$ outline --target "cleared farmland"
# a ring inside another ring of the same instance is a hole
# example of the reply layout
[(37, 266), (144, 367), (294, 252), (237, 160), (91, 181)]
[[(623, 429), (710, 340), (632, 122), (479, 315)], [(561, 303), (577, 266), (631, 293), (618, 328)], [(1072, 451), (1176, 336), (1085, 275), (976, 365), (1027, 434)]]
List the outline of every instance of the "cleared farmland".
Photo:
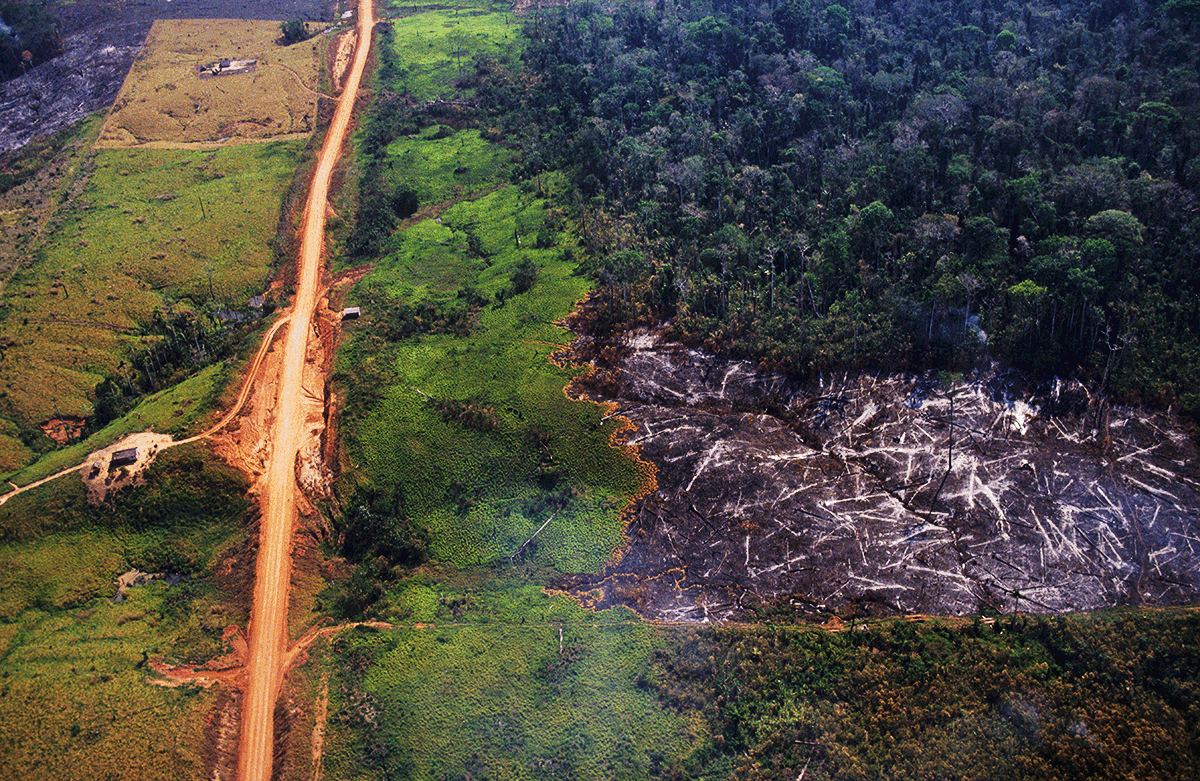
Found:
[[(235, 144), (306, 135), (315, 129), (322, 36), (289, 46), (279, 45), (279, 22), (238, 20), (159, 20), (150, 31), (143, 54), (134, 65), (97, 143), (97, 148), (172, 147), (206, 144)], [(255, 64), (244, 72), (225, 71), (230, 75), (201, 76), (199, 68), (223, 60), (253, 60)]]
[(107, 376), (120, 376), (123, 362), (162, 338), (146, 331), (155, 312), (239, 308), (266, 285), (274, 257), (274, 233), (283, 194), (301, 157), (302, 143), (291, 141), (211, 150), (116, 150), (100, 152), (80, 162), (80, 181), (55, 216), (48, 237), (27, 264), (16, 271), (4, 288), (0, 335), (4, 348), (0, 364), (0, 415), (10, 421), (9, 430), (0, 436), (0, 469), (11, 471), (28, 463), (34, 454), (27, 441), (30, 428), (53, 417), (85, 417), (92, 413), (93, 387)]

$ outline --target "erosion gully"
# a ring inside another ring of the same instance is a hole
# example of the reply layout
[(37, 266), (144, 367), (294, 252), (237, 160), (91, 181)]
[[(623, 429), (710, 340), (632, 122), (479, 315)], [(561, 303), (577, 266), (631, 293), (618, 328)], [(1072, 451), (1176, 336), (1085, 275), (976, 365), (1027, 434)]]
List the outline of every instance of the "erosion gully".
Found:
[(283, 681), (287, 657), (287, 613), (291, 571), (291, 546), (297, 515), (296, 463), (304, 421), (302, 382), (320, 280), (329, 181), (335, 164), (340, 155), (368, 55), (374, 20), (371, 0), (358, 1), (358, 42), (355, 56), (319, 157), (308, 198), (295, 297), (282, 355), (256, 567), (256, 575), (249, 629), (249, 650), (241, 736), (238, 751), (238, 780), (243, 781), (267, 781), (272, 777), (274, 746), (274, 712)]

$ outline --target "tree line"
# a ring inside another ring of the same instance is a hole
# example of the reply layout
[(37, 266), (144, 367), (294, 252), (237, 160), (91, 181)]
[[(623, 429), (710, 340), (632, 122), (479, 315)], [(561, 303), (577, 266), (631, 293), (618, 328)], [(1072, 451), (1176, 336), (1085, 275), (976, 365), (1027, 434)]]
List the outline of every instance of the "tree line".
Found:
[(1034, 380), (1072, 373), (1120, 399), (1175, 404), (1188, 415), (1200, 414), (1200, 280), (1195, 263), (1200, 236), (1196, 191), (1200, 184), (1200, 89), (1196, 69), (1200, 4), (1184, 0), (1165, 2), (879, 0), (726, 2), (657, 0), (605, 8), (588, 2), (535, 12), (526, 23), (525, 77), (479, 62), (481, 99), (524, 153), (518, 176), (560, 166), (574, 171), (578, 212), (592, 270), (603, 284), (598, 320), (610, 326), (668, 321), (678, 337), (718, 351), (756, 357), (767, 367), (802, 377), (833, 368), (922, 369), (970, 366), (988, 353), (1019, 367)]

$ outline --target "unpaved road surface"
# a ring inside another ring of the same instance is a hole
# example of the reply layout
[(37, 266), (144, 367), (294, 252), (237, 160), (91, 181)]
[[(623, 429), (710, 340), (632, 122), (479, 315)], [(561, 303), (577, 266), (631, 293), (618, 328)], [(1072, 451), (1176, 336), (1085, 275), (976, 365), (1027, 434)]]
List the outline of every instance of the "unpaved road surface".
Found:
[(268, 781), (272, 776), (274, 740), (274, 711), (282, 683), (287, 654), (287, 612), (291, 570), (291, 547), (297, 512), (296, 462), (305, 421), (303, 377), (322, 267), (326, 205), (330, 178), (342, 147), (367, 58), (374, 21), (371, 0), (360, 0), (358, 10), (359, 46), (321, 152), (308, 199), (296, 294), (284, 347), (266, 483), (250, 626), (248, 673), (239, 750), (238, 777), (242, 781)]
[(759, 371), (749, 362), (720, 359), (643, 335), (629, 343), (624, 357), (580, 385), (594, 399), (617, 402), (618, 412), (635, 424), (629, 440), (657, 470), (657, 489), (631, 508), (628, 548), (603, 574), (566, 577), (558, 585), (599, 608), (623, 603), (654, 619), (699, 622), (750, 618), (765, 607), (820, 616), (831, 613), (971, 615), (982, 611), (1056, 613), (1123, 605), (1189, 604), (1200, 598), (1200, 464), (1194, 444), (1168, 414), (1098, 405), (1081, 385), (1062, 384), (1034, 395), (995, 369), (947, 382), (918, 377), (837, 375), (803, 387)]

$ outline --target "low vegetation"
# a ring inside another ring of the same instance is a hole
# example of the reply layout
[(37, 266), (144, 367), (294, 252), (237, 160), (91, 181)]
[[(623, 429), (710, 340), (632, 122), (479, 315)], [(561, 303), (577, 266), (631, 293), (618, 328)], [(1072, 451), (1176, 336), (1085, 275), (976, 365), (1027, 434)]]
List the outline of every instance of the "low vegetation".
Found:
[(1181, 778), (1193, 776), (1199, 767), (1196, 694), (1200, 681), (1200, 656), (1195, 648), (1200, 619), (1194, 611), (1117, 611), (1057, 618), (1009, 616), (990, 624), (913, 623), (898, 620), (833, 632), (781, 627), (708, 629), (691, 632), (666, 652), (657, 652), (645, 679), (667, 704), (683, 713), (704, 714), (705, 746), (690, 757), (682, 777), (703, 777), (712, 765), (730, 763), (733, 779), (961, 778), (1088, 779), (1100, 777)]
[[(88, 506), (79, 477), (68, 477), (10, 500), (0, 510), (0, 717), (6, 725), (6, 749), (0, 753), (0, 775), (7, 777), (73, 779), (116, 778), (170, 779), (202, 775), (203, 722), (214, 696), (193, 686), (171, 688), (149, 685), (157, 677), (147, 666), (152, 656), (198, 663), (222, 652), (221, 631), (228, 623), (245, 623), (237, 574), (217, 573), (219, 559), (235, 560), (231, 544), (240, 543), (247, 507), (245, 478), (212, 457), (201, 444), (164, 451), (146, 475), (145, 486), (119, 490), (100, 506)], [(116, 576), (133, 568), (166, 576), (128, 590), (117, 600)]]
[[(280, 40), (280, 24), (269, 20), (157, 20), (97, 142), (100, 149), (142, 146), (173, 147), (226, 145), (308, 134), (316, 128), (320, 40), (297, 39), (289, 44)], [(197, 69), (226, 60), (255, 60), (252, 70), (201, 77)]]
[(274, 227), (278, 221), (281, 198), (302, 155), (299, 142), (279, 142), (209, 151), (129, 150), (100, 152), (80, 159), (75, 181), (65, 191), (44, 240), (33, 245), (26, 262), (5, 285), (0, 304), (0, 415), (10, 423), (10, 433), (0, 435), (9, 459), (0, 469), (13, 470), (54, 447), (37, 426), (52, 418), (89, 418), (98, 403), (125, 405), (145, 391), (161, 389), (227, 352), (244, 328), (252, 325), (258, 314), (246, 301), (264, 290), (274, 259)]
[(334, 643), (338, 671), (331, 687), (330, 716), (331, 734), (326, 757), (327, 777), (434, 779), (446, 777), (639, 779), (661, 777), (694, 747), (689, 715), (662, 708), (653, 689), (639, 683), (654, 653), (669, 653), (671, 634), (629, 618), (627, 614), (597, 618), (559, 600), (543, 603), (527, 624), (450, 622), (453, 611), (463, 608), (443, 598), (444, 620), (434, 627), (352, 632)]
[[(563, 182), (548, 175), (541, 183), (508, 184), (507, 149), (482, 137), (479, 127), (450, 127), (440, 107), (410, 112), (398, 119), (382, 101), (365, 122), (360, 152), (369, 162), (362, 189), (385, 197), (364, 197), (349, 245), (374, 254), (374, 268), (349, 294), (345, 303), (362, 307), (363, 317), (349, 328), (353, 338), (341, 349), (336, 383), (345, 395), (343, 426), (349, 457), (358, 466), (342, 487), (347, 503), (343, 529), (366, 522), (384, 527), (370, 537), (398, 541), (387, 550), (353, 544), (358, 535), (349, 532), (341, 549), (360, 569), (331, 599), (343, 614), (355, 615), (383, 596), (389, 583), (427, 556), (468, 568), (526, 559), (567, 571), (598, 568), (621, 543), (620, 509), (643, 479), (630, 461), (608, 444), (617, 424), (603, 421), (596, 406), (567, 399), (562, 389), (578, 370), (557, 366), (548, 359), (570, 336), (556, 324), (587, 291), (587, 281), (576, 275), (566, 213), (547, 196)], [(394, 41), (381, 57), (395, 61), (379, 70), (381, 80), (392, 74), (396, 95), (410, 89), (408, 50), (399, 43), (440, 28), (437, 49), (454, 30), (494, 30), (498, 20), (436, 13), (397, 19), (383, 41)], [(402, 218), (420, 209), (425, 218), (393, 233)], [(404, 209), (394, 207), (399, 194), (407, 199)]]
[[(170, 620), (163, 608), (174, 587), (156, 583), (130, 591), (122, 605), (111, 604), (106, 597), (89, 600), (71, 609), (32, 609), (14, 621), (0, 624), (0, 664), (3, 668), (0, 713), (5, 725), (5, 749), (0, 754), (0, 775), (9, 778), (76, 779), (80, 781), (101, 778), (174, 779), (202, 776), (203, 718), (213, 702), (213, 693), (193, 687), (169, 688), (148, 685), (147, 656), (168, 650)], [(58, 556), (69, 556), (69, 550), (59, 550)]]
[(617, 423), (601, 421), (596, 406), (567, 399), (562, 390), (576, 371), (551, 364), (549, 357), (570, 335), (554, 324), (587, 290), (563, 247), (536, 248), (535, 236), (551, 216), (544, 201), (518, 187), (506, 186), (482, 198), (461, 202), (440, 215), (395, 235), (392, 252), (377, 261), (374, 272), (363, 279), (347, 301), (362, 306), (365, 317), (354, 326), (354, 341), (340, 353), (339, 385), (345, 389), (344, 428), (351, 456), (375, 488), (390, 497), (391, 514), (430, 531), (430, 554), (464, 567), (496, 563), (514, 555), (551, 516), (555, 517), (521, 553), (567, 571), (597, 568), (620, 543), (619, 510), (641, 480), (632, 464), (608, 443)]

